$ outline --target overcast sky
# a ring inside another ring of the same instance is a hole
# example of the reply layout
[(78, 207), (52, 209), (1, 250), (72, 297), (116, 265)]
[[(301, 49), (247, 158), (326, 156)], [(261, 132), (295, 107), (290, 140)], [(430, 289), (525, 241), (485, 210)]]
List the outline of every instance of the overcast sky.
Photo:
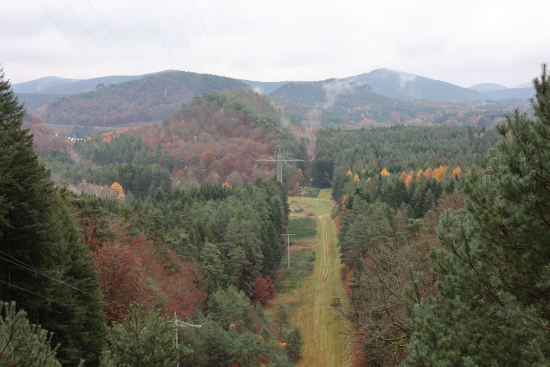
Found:
[[(3, 1), (0, 13), (0, 63), (13, 84), (48, 76), (84, 79), (105, 75), (138, 74), (173, 69), (208, 73), (258, 81), (319, 80), (357, 75), (380, 68), (399, 70), (468, 87), (478, 83), (496, 83), (511, 87), (528, 82), (540, 72), (540, 62), (549, 61), (550, 1), (414, 0), (313, 1), (281, 0), (274, 1), (198, 0), (187, 0), (19, 0)], [(94, 7), (130, 56), (126, 54), (95, 11)], [(57, 22), (72, 41), (60, 30), (44, 10)]]

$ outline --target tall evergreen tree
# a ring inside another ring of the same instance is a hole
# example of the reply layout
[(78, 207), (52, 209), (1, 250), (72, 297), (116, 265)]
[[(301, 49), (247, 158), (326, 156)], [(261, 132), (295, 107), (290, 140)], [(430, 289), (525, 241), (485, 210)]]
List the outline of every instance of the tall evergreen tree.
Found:
[[(81, 358), (93, 361), (103, 347), (103, 340), (106, 330), (101, 318), (102, 303), (92, 296), (99, 296), (99, 286), (86, 248), (79, 242), (76, 227), (62, 199), (50, 178), (50, 172), (40, 163), (34, 150), (32, 136), (22, 129), (24, 110), (10, 88), (9, 81), (4, 79), (3, 69), (0, 69), (0, 256), (0, 298), (4, 301), (14, 301), (28, 312), (29, 320), (54, 333), (54, 343), (59, 343), (58, 357), (61, 363), (69, 365), (77, 364)], [(86, 292), (80, 292), (23, 267), (20, 262), (50, 276), (61, 280)]]
[(536, 118), (533, 122), (524, 113), (516, 112), (496, 128), (500, 136), (498, 144), (490, 153), (488, 170), (473, 169), (464, 189), (470, 200), (466, 208), (454, 215), (448, 212), (443, 214), (437, 235), (445, 248), (430, 253), (439, 274), (437, 282), (440, 297), (419, 301), (414, 309), (413, 325), (416, 329), (407, 348), (411, 354), (403, 365), (410, 366), (428, 365), (529, 366), (545, 366), (550, 364), (550, 307), (550, 246), (550, 161), (547, 156), (550, 148), (550, 77), (547, 68), (543, 65), (541, 77), (534, 80), (536, 95), (531, 101)]

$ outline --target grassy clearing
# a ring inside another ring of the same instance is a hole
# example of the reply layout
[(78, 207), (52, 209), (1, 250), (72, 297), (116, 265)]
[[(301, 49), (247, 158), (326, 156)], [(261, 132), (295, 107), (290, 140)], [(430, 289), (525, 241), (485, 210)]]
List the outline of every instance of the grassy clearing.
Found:
[(317, 232), (316, 221), (313, 217), (303, 217), (301, 218), (290, 219), (288, 225), (287, 229), (287, 233), (295, 234), (295, 238), (310, 238), (315, 237)]
[[(319, 215), (329, 214), (334, 203), (330, 198), (330, 190), (321, 190), (318, 199), (310, 199), (304, 198), (305, 211), (313, 212), (316, 224), (317, 232), (315, 239), (301, 239), (290, 247), (291, 257), (291, 270), (283, 270), (288, 265), (284, 260), (280, 267), (284, 275), (277, 283), (276, 287), (277, 291), (266, 307), (268, 316), (272, 314), (281, 302), (288, 308), (291, 316), (291, 328), (296, 324), (300, 327), (305, 343), (302, 358), (296, 362), (296, 366), (348, 366), (347, 353), (349, 346), (341, 337), (344, 325), (335, 320), (335, 309), (330, 305), (333, 296), (339, 297), (342, 304), (346, 303), (343, 286), (337, 268), (340, 263), (339, 253), (336, 247), (336, 229), (334, 221), (328, 216), (322, 218), (326, 221), (328, 236), (328, 253), (325, 254), (323, 223)], [(324, 268), (324, 257), (328, 255), (329, 271), (323, 286), (319, 287), (321, 274)], [(301, 206), (301, 199), (290, 203), (291, 208)], [(292, 220), (305, 216), (300, 213), (292, 214)], [(316, 261), (311, 261), (314, 255)]]
[(276, 292), (285, 292), (296, 289), (301, 286), (303, 279), (313, 274), (315, 258), (315, 251), (311, 249), (302, 249), (298, 251), (291, 251), (291, 259), (290, 268), (289, 268), (285, 257), (281, 264), (282, 270), (282, 281), (279, 281), (276, 285)]

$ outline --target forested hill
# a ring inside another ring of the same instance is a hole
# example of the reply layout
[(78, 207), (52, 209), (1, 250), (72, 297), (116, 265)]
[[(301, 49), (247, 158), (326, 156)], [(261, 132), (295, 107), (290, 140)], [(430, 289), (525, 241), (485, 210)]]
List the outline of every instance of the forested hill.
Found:
[(39, 118), (25, 112), (23, 119), (23, 129), (29, 129), (29, 134), (33, 134), (33, 141), (35, 150), (40, 151), (56, 150), (63, 151), (69, 150), (72, 146), (72, 142), (67, 139), (58, 137), (49, 126), (42, 124)]
[(285, 84), (268, 95), (283, 108), (288, 115), (294, 115), (303, 120), (307, 120), (307, 115), (313, 113), (317, 114), (323, 126), (339, 126), (345, 129), (353, 129), (379, 127), (389, 127), (395, 125), (458, 125), (491, 126), (495, 119), (499, 119), (503, 117), (506, 110), (510, 111), (512, 107), (517, 105), (516, 101), (486, 101), (491, 103), (456, 102), (451, 104), (431, 101), (404, 101), (388, 97), (376, 92), (368, 85), (360, 85), (354, 82), (336, 79), (330, 79), (323, 81)]
[[(89, 183), (102, 186), (119, 182), (126, 193), (130, 191), (135, 197), (146, 198), (157, 186), (168, 188), (179, 181), (183, 183), (222, 183), (227, 181), (231, 184), (253, 183), (258, 178), (266, 179), (272, 176), (276, 164), (267, 162), (260, 164), (255, 160), (269, 157), (280, 149), (284, 155), (307, 160), (307, 151), (304, 144), (296, 140), (289, 130), (281, 125), (279, 115), (282, 110), (269, 99), (250, 90), (245, 88), (230, 92), (207, 94), (194, 98), (162, 123), (149, 125), (124, 131), (106, 133), (74, 143), (74, 150), (82, 164), (77, 164), (66, 156), (42, 156), (56, 176), (64, 178), (73, 185), (79, 185), (84, 178)], [(287, 190), (295, 189), (303, 180), (304, 165), (302, 161), (284, 169), (284, 181)]]
[(160, 121), (165, 117), (171, 115), (181, 107), (182, 103), (188, 102), (195, 96), (216, 91), (229, 90), (234, 90), (247, 85), (239, 80), (212, 75), (173, 71), (153, 75), (123, 83), (111, 85), (104, 87), (98, 86), (95, 91), (85, 92), (72, 96), (68, 96), (49, 103), (38, 109), (36, 113), (44, 123), (53, 124), (87, 126), (106, 126), (133, 124), (144, 124), (155, 121)]

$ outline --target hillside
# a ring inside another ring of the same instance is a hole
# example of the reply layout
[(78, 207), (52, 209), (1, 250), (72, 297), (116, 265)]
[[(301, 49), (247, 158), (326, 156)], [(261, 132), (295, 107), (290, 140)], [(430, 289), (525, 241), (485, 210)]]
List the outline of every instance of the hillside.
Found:
[(34, 134), (33, 139), (35, 150), (40, 151), (56, 150), (65, 151), (69, 150), (72, 145), (71, 141), (63, 138), (57, 137), (52, 129), (46, 125), (41, 123), (40, 119), (36, 116), (26, 113), (23, 120), (23, 129), (30, 129), (29, 134)]
[(460, 87), (453, 84), (403, 72), (386, 69), (378, 69), (366, 74), (345, 78), (346, 80), (355, 82), (360, 85), (370, 85), (376, 93), (402, 100), (423, 100), (446, 101), (475, 100), (481, 100), (486, 98), (484, 95), (476, 91)]
[(287, 84), (294, 83), (304, 83), (306, 82), (294, 81), (269, 82), (250, 81), (252, 80), (239, 79), (243, 82), (249, 85), (254, 88), (256, 92), (267, 94)]
[(64, 94), (56, 94), (34, 93), (15, 93), (20, 103), (24, 103), (26, 108), (29, 112), (33, 112), (44, 105), (57, 99), (69, 96)]
[[(174, 182), (184, 179), (190, 182), (203, 183), (208, 182), (253, 183), (256, 178), (267, 178), (272, 176), (275, 165), (271, 163), (258, 164), (255, 160), (270, 157), (280, 148), (284, 155), (304, 160), (305, 146), (297, 142), (287, 129), (282, 126), (279, 119), (280, 109), (271, 100), (248, 89), (243, 88), (233, 92), (209, 94), (194, 98), (171, 117), (164, 120), (162, 124), (153, 124), (119, 132), (107, 133), (75, 143), (74, 150), (84, 160), (100, 166), (127, 163), (149, 165), (155, 164), (170, 171)], [(303, 181), (303, 174), (298, 172), (296, 165), (285, 169), (284, 174), (285, 185), (288, 190), (293, 189), (296, 183)], [(80, 178), (71, 173), (77, 174), (78, 166), (64, 168), (65, 172), (55, 172), (75, 183), (80, 182)], [(124, 189), (130, 189), (137, 197), (143, 197), (145, 188), (131, 188), (132, 182), (128, 180)], [(103, 184), (112, 184), (112, 182), (97, 182)]]
[(376, 127), (387, 127), (395, 125), (430, 125), (434, 124), (457, 125), (461, 124), (472, 125), (478, 125), (478, 120), (489, 127), (493, 119), (502, 117), (505, 112), (495, 113), (495, 109), (507, 109), (511, 107), (506, 104), (490, 105), (491, 112), (485, 111), (487, 103), (457, 102), (452, 104), (429, 101), (402, 101), (376, 93), (367, 85), (359, 85), (353, 82), (334, 79), (319, 82), (293, 83), (285, 85), (269, 94), (271, 98), (284, 108), (286, 114), (305, 121), (312, 113), (317, 114), (319, 120), (323, 126), (335, 125), (347, 129), (354, 129)]
[(482, 84), (477, 84), (472, 86), (468, 88), (482, 93), (494, 91), (506, 90), (510, 88), (508, 88), (499, 84), (489, 83), (480, 83)]
[(531, 98), (535, 95), (535, 90), (531, 85), (530, 87), (520, 88), (513, 88), (505, 90), (496, 90), (490, 91), (485, 93), (489, 98), (498, 100), (501, 99), (508, 99), (512, 98), (519, 99), (523, 99), (523, 100)]
[(161, 73), (123, 83), (103, 87), (93, 91), (86, 92), (56, 100), (39, 109), (37, 113), (44, 123), (51, 124), (87, 126), (105, 126), (132, 124), (144, 124), (155, 121), (160, 121), (166, 116), (171, 115), (181, 107), (182, 103), (188, 102), (195, 95), (227, 89), (235, 89), (247, 86), (238, 80), (210, 75), (174, 71)]

